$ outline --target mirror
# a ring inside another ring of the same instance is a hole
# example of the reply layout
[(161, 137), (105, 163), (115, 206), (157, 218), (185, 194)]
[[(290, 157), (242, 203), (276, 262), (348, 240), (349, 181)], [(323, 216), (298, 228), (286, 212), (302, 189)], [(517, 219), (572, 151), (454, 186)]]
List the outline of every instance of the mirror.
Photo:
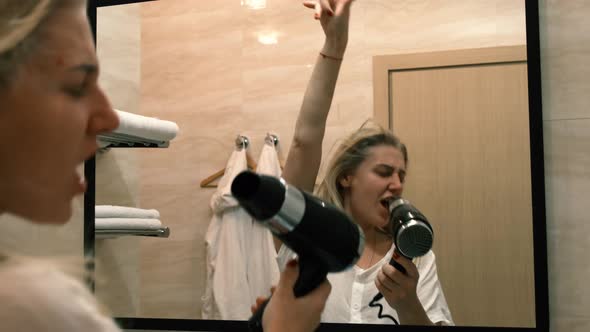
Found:
[[(459, 326), (516, 327), (539, 331), (547, 331), (547, 307), (542, 140), (538, 56), (538, 29), (537, 4), (533, 1), (496, 0), (492, 1), (439, 1), (357, 0), (353, 5), (348, 48), (336, 88), (323, 147), (324, 160), (338, 140), (371, 117), (395, 131), (408, 145), (410, 160), (405, 195), (428, 215), (433, 225), (439, 278), (455, 323)], [(323, 39), (322, 29), (298, 0), (226, 1), (164, 0), (105, 6), (90, 4), (96, 15), (97, 51), (101, 64), (101, 82), (116, 109), (178, 123), (180, 131), (167, 148), (109, 148), (96, 156), (94, 204), (157, 209), (162, 225), (171, 229), (168, 237), (136, 236), (86, 237), (86, 247), (95, 249), (96, 294), (126, 329), (204, 330), (244, 329), (243, 322), (202, 320), (203, 304), (207, 299), (207, 252), (204, 241), (213, 216), (209, 205), (216, 188), (200, 188), (199, 183), (226, 166), (238, 134), (249, 138), (248, 154), (257, 162), (269, 131), (279, 136), (279, 159), (286, 157), (302, 97)], [(486, 74), (496, 80), (475, 92), (470, 77)], [(483, 99), (455, 93), (469, 90), (469, 94), (493, 91)], [(325, 324), (324, 329), (347, 329), (347, 324)], [(445, 80), (455, 80), (455, 91)], [(446, 113), (420, 113), (435, 109)], [(444, 70), (469, 70), (458, 74)], [(434, 85), (423, 86), (421, 79)], [(447, 97), (452, 90), (456, 99)]]

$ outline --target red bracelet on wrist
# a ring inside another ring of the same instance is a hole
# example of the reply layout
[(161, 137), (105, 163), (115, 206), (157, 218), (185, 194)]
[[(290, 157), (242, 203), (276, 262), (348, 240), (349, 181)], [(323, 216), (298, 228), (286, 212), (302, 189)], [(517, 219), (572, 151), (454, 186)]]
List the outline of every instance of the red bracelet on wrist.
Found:
[(321, 52), (319, 53), (323, 58), (334, 59), (332, 60), (342, 61), (343, 59), (344, 58), (339, 58), (327, 55)]

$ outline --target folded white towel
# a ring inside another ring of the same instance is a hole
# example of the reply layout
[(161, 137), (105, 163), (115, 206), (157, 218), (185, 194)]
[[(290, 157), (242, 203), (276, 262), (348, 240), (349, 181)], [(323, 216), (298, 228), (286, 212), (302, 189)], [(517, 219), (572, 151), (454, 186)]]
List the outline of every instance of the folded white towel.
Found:
[(97, 144), (100, 149), (105, 148), (109, 145), (109, 142), (107, 142), (98, 138), (97, 140)]
[(95, 218), (133, 218), (156, 219), (160, 219), (160, 214), (157, 210), (153, 209), (143, 209), (131, 207), (118, 206), (108, 205), (96, 205), (95, 208)]
[(158, 229), (162, 227), (161, 221), (157, 219), (151, 219), (129, 218), (96, 218), (95, 221), (95, 229), (120, 229), (133, 230)]
[(178, 125), (175, 123), (170, 121), (162, 120), (152, 117), (148, 117), (118, 110), (115, 110), (119, 118), (120, 122), (119, 127), (112, 132), (119, 133), (138, 137), (142, 137), (153, 140), (160, 141), (170, 141), (177, 136), (179, 129)]

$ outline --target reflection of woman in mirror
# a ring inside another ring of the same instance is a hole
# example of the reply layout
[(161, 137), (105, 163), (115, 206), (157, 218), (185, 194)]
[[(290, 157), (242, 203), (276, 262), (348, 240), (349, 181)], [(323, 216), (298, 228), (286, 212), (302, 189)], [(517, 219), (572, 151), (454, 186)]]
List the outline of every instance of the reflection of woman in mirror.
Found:
[[(86, 185), (75, 169), (95, 153), (97, 146), (97, 135), (115, 129), (118, 125), (118, 119), (98, 82), (98, 63), (87, 18), (85, 0), (2, 0), (0, 4), (0, 133), (0, 214), (4, 212), (20, 216), (38, 224), (62, 224), (71, 218), (72, 210), (72, 199), (86, 191)], [(20, 258), (0, 252), (0, 322), (3, 331), (98, 331), (103, 332), (120, 331), (112, 319), (100, 311), (92, 295), (78, 279), (69, 276), (54, 264), (31, 259)], [(298, 273), (292, 267), (282, 273), (279, 285), (264, 317), (266, 331), (282, 331), (277, 326), (291, 325), (297, 331), (308, 331), (319, 324), (319, 315), (314, 312), (298, 316), (286, 315), (287, 309), (306, 308), (321, 309), (329, 292), (328, 284), (306, 298), (296, 299), (282, 289), (294, 282)]]
[[(453, 321), (437, 276), (435, 258), (432, 250), (414, 262), (396, 253), (391, 235), (381, 230), (388, 222), (387, 200), (402, 195), (408, 160), (406, 148), (399, 139), (387, 131), (371, 125), (364, 125), (340, 144), (328, 165), (325, 177), (316, 192), (319, 197), (336, 205), (348, 212), (365, 232), (365, 249), (356, 265), (351, 270), (327, 275), (332, 287), (322, 318), (324, 322), (381, 324), (452, 325)], [(315, 10), (315, 16), (320, 22), (326, 37), (324, 46), (319, 55), (307, 88), (295, 129), (293, 140), (283, 174), (285, 181), (312, 193), (319, 170), (326, 122), (338, 75), (347, 44), (349, 19), (352, 0), (322, 0), (318, 1), (304, 1), (304, 5)], [(383, 307), (383, 317), (378, 318), (379, 308), (368, 306), (378, 291), (385, 296), (379, 301)], [(285, 246), (280, 246), (279, 260), (282, 264), (294, 253)], [(402, 273), (389, 264), (392, 257), (407, 270), (407, 274)]]

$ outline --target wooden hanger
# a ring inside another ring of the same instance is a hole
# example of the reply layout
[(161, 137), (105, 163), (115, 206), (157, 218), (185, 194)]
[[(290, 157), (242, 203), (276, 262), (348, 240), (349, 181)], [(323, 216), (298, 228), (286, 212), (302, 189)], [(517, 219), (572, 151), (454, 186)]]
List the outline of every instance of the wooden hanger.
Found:
[[(219, 170), (213, 174), (204, 179), (200, 182), (200, 187), (203, 188), (216, 188), (218, 184), (212, 184), (214, 181), (222, 177), (225, 173), (225, 168)], [(256, 168), (256, 163), (248, 154), (246, 155), (247, 159), (247, 164), (248, 168), (254, 171)]]
[[(216, 188), (218, 184), (213, 184), (214, 181), (222, 177), (225, 173), (225, 167), (219, 170), (213, 174), (207, 177), (200, 182), (200, 188)], [(244, 136), (239, 135), (236, 139), (236, 148), (241, 149), (247, 149), (249, 142), (248, 138)], [(246, 159), (248, 168), (254, 171), (257, 166), (256, 162), (255, 162), (246, 151)]]

